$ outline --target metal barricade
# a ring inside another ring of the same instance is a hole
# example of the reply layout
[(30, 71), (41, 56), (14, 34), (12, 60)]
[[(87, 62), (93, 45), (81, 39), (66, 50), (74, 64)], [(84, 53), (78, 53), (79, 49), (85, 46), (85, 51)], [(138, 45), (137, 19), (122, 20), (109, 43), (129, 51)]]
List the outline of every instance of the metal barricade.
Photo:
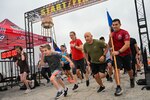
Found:
[(5, 60), (1, 60), (0, 63), (0, 87), (6, 87), (10, 86), (12, 89), (12, 87), (17, 85), (19, 82), (19, 68), (15, 66), (14, 60), (13, 62), (11, 59), (7, 59)]

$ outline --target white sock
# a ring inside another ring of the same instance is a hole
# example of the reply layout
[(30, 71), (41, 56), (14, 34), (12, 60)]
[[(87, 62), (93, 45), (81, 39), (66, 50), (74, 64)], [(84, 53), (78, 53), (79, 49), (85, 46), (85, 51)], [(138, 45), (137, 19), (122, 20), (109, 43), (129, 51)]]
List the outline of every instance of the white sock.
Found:
[(58, 93), (59, 92), (63, 91), (60, 89), (62, 88), (58, 89)]
[(65, 87), (64, 90), (67, 90), (67, 87)]

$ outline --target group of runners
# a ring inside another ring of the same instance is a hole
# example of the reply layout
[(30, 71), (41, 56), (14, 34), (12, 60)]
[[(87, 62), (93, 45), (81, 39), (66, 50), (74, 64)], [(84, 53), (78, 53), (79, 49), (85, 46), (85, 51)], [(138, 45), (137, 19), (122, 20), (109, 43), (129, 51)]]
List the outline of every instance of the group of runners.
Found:
[[(98, 41), (98, 39), (93, 39), (93, 36), (91, 32), (85, 32), (84, 36), (86, 43), (85, 41), (84, 45), (80, 39), (76, 37), (76, 33), (72, 30), (69, 34), (71, 39), (70, 43), (71, 57), (67, 52), (65, 44), (60, 46), (61, 52), (62, 53), (54, 52), (50, 45), (48, 44), (41, 46), (40, 47), (41, 54), (40, 56), (39, 67), (42, 67), (42, 75), (47, 81), (48, 84), (51, 80), (51, 82), (57, 90), (56, 97), (54, 98), (58, 98), (62, 95), (67, 96), (68, 92), (68, 88), (64, 83), (63, 79), (61, 78), (63, 72), (67, 77), (69, 82), (74, 84), (72, 90), (74, 91), (81, 87), (79, 85), (79, 79), (82, 83), (84, 78), (87, 81), (85, 82), (87, 87), (91, 84), (89, 78), (91, 74), (99, 86), (98, 93), (104, 91), (105, 89), (105, 85), (102, 80), (102, 79), (106, 77), (108, 81), (113, 82), (114, 79), (116, 83), (116, 89), (114, 95), (118, 96), (122, 95), (123, 91), (120, 80), (120, 71), (122, 68), (127, 71), (129, 76), (130, 82), (130, 88), (134, 88), (135, 84), (134, 82), (134, 78), (136, 75), (137, 70), (136, 65), (138, 65), (137, 61), (138, 57), (139, 54), (140, 56), (140, 51), (138, 47), (135, 39), (130, 37), (129, 33), (125, 30), (121, 28), (121, 23), (119, 19), (114, 19), (112, 22), (112, 32), (110, 32), (109, 37), (109, 41), (107, 44), (104, 37), (100, 37)], [(28, 93), (31, 91), (29, 85), (30, 84), (32, 84), (32, 81), (27, 80), (26, 76), (27, 77), (29, 70), (26, 60), (26, 56), (22, 49), (22, 48), (18, 47), (18, 46), (14, 48), (18, 51), (18, 55), (15, 60), (16, 61), (16, 65), (20, 67), (20, 71), (21, 81), (26, 84), (27, 89), (24, 93)], [(46, 77), (46, 71), (51, 73), (49, 73)], [(137, 69), (140, 70), (140, 67)]]

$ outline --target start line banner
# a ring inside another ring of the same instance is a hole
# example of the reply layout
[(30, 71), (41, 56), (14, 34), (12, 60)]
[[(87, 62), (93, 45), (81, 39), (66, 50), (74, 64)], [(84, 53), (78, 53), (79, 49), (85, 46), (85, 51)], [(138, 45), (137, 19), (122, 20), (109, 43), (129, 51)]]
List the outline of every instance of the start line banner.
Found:
[(41, 21), (44, 17), (49, 16), (53, 17), (61, 15), (67, 13), (83, 8), (97, 4), (101, 3), (105, 1), (109, 1), (107, 0), (60, 0), (49, 4), (33, 10), (25, 13), (29, 19), (29, 21), (33, 22), (34, 23)]

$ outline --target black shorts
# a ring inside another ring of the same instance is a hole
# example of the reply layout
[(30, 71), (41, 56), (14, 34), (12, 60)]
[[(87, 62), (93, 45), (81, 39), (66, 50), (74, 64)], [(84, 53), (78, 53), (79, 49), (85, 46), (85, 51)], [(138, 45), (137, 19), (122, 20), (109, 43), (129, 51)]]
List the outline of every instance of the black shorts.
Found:
[(136, 57), (137, 56), (133, 55), (131, 56), (132, 60), (132, 64), (137, 64)]
[(132, 69), (131, 62), (131, 55), (127, 55), (125, 56), (116, 56), (117, 65), (118, 69), (124, 68), (125, 69), (128, 71), (130, 71)]
[(74, 64), (76, 69), (80, 69), (82, 73), (83, 71), (84, 75), (86, 73), (85, 68), (84, 58), (83, 58), (79, 60), (73, 60)]
[(20, 74), (25, 73), (23, 72), (29, 73), (29, 68), (27, 67), (20, 67)]
[(65, 64), (64, 65), (62, 68), (65, 72), (65, 70), (70, 70), (71, 69), (69, 63)]
[(100, 64), (92, 63), (89, 65), (91, 66), (92, 74), (94, 75), (100, 72), (103, 73), (105, 73), (107, 65), (107, 63)]
[(112, 65), (112, 61), (113, 60), (109, 59), (105, 62), (107, 63), (111, 63)]

